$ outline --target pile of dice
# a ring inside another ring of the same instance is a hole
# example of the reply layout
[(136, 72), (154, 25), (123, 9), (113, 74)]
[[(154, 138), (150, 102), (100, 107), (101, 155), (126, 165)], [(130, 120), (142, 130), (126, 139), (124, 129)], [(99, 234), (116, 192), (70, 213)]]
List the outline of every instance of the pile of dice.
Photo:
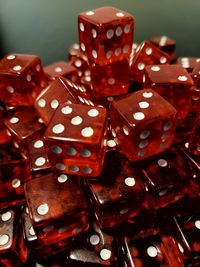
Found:
[(200, 114), (200, 60), (196, 58), (179, 58), (174, 64), (175, 42), (164, 36), (137, 44), (133, 43), (134, 20), (132, 15), (113, 7), (103, 7), (90, 11), (81, 13), (78, 17), (79, 44), (73, 45), (68, 53), (69, 62), (60, 61), (43, 68), (40, 59), (34, 55), (9, 54), (0, 60), (0, 266), (68, 266), (157, 267), (200, 266)]

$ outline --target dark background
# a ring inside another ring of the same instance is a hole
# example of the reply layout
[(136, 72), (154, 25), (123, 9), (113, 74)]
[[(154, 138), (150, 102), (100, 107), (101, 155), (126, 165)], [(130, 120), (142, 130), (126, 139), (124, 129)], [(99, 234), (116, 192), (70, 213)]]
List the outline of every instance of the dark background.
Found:
[(66, 59), (67, 50), (73, 43), (78, 41), (77, 32), (77, 17), (80, 12), (106, 5), (112, 5), (129, 12), (135, 16), (135, 42), (139, 42), (146, 39), (159, 35), (167, 35), (176, 40), (177, 44), (177, 51), (176, 56), (191, 56), (200, 57), (200, 0), (108, 0), (110, 1), (101, 0), (97, 1), (93, 0), (0, 0), (0, 57), (10, 52), (17, 53), (29, 53), (36, 54), (40, 56), (44, 64), (48, 64), (61, 59)]

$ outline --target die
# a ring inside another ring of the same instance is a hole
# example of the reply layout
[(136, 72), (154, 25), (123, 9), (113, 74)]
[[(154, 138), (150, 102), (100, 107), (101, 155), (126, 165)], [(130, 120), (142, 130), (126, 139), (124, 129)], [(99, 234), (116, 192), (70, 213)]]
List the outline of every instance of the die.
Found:
[(63, 174), (59, 175), (52, 173), (45, 175), (31, 180), (25, 184), (25, 194), (30, 215), (32, 225), (40, 243), (44, 245), (50, 245), (74, 236), (87, 230), (88, 229), (87, 208), (84, 197), (73, 177)]
[(28, 144), (30, 141), (36, 138), (40, 135), (44, 128), (43, 120), (41, 120), (36, 112), (33, 107), (19, 107), (15, 109), (14, 109), (11, 115), (6, 118), (5, 120), (5, 124), (12, 135), (14, 144), (16, 148), (17, 148), (24, 153), (27, 154)]
[(95, 222), (90, 227), (88, 232), (82, 237), (77, 245), (72, 247), (69, 253), (68, 259), (67, 263), (71, 266), (77, 266), (84, 267), (92, 265), (97, 266), (108, 266), (115, 267), (117, 263), (117, 245), (116, 238), (105, 232), (101, 229), (99, 227)]
[(30, 163), (30, 169), (32, 176), (33, 177), (37, 177), (45, 174), (51, 171), (51, 167), (47, 156), (46, 151), (44, 144), (43, 138), (39, 138), (41, 139), (36, 139), (30, 142), (28, 146), (28, 152)]
[(166, 36), (162, 36), (158, 37), (155, 37), (150, 40), (155, 46), (159, 47), (159, 48), (170, 56), (170, 61), (174, 59), (175, 51), (176, 48), (176, 44), (174, 40)]
[(78, 72), (76, 68), (71, 65), (70, 63), (63, 61), (58, 61), (44, 68), (44, 72), (48, 74), (49, 76), (53, 78), (62, 76), (63, 77), (67, 78), (73, 81), (74, 82), (76, 81), (78, 76)]
[(200, 251), (199, 233), (200, 225), (199, 215), (200, 217), (199, 211), (194, 211), (196, 212), (191, 212), (186, 215), (182, 215), (176, 216), (174, 218), (174, 228), (172, 228), (172, 232), (174, 236), (178, 241), (180, 245), (181, 251), (185, 258), (185, 266), (198, 266), (200, 262), (199, 249)]
[(95, 97), (110, 96), (115, 96), (124, 94), (128, 92), (129, 86), (129, 64), (127, 59), (126, 58), (122, 60), (115, 62), (111, 64), (107, 64), (106, 66), (102, 66), (94, 63), (90, 64), (91, 81), (92, 87), (92, 93), (93, 93)]
[(49, 259), (56, 254), (60, 253), (68, 248), (72, 241), (71, 239), (67, 239), (63, 241), (60, 241), (56, 243), (48, 245), (43, 245), (39, 242), (32, 225), (31, 222), (28, 209), (26, 206), (23, 210), (23, 229), (25, 244), (29, 252), (34, 259), (38, 261), (45, 261), (43, 260)]
[(0, 99), (7, 104), (14, 106), (23, 105), (32, 105), (36, 96), (47, 84), (48, 80), (43, 71), (40, 59), (36, 56), (32, 55), (18, 54), (9, 54), (3, 58), (0, 62), (0, 77), (1, 81), (0, 88)]
[(14, 266), (19, 267), (25, 264), (27, 260), (27, 250), (24, 243), (21, 223), (19, 219), (20, 218), (19, 211), (9, 210), (4, 211), (6, 212), (1, 212), (0, 217), (0, 260), (3, 264), (3, 266)]
[(84, 12), (79, 14), (78, 19), (78, 24), (79, 42), (80, 48), (83, 54), (87, 56), (89, 60), (100, 65), (104, 65), (119, 61), (129, 56), (131, 52), (132, 45), (133, 39), (134, 21), (133, 16), (119, 9), (112, 7), (102, 7), (90, 11)]
[(134, 56), (133, 59), (130, 59), (130, 79), (139, 83), (143, 83), (145, 82), (144, 75), (145, 70), (145, 66), (149, 65), (158, 64), (165, 64), (169, 63), (169, 58), (167, 54), (158, 48), (156, 47), (151, 43), (147, 41), (145, 41), (138, 45)]
[(121, 155), (115, 151), (106, 153), (106, 156), (103, 170), (100, 176), (96, 179), (85, 179), (86, 190), (91, 201), (93, 207), (97, 215), (101, 227), (105, 228), (109, 228), (121, 223), (135, 216), (147, 207), (146, 198), (146, 190), (145, 185), (138, 174), (136, 170), (132, 165), (132, 163), (126, 159), (123, 155)]
[(184, 69), (185, 68), (190, 74), (196, 66), (199, 61), (200, 63), (200, 59), (199, 58), (189, 57), (179, 57), (177, 60), (177, 64), (181, 65)]
[(123, 154), (125, 154), (130, 161), (137, 161), (161, 152), (169, 148), (173, 140), (174, 135), (174, 131), (176, 127), (176, 111), (170, 104), (154, 91), (150, 89), (145, 89), (119, 98), (113, 101), (110, 106), (110, 118), (111, 130), (116, 142)]
[(149, 158), (141, 162), (141, 166), (138, 170), (138, 173), (142, 173), (144, 175), (143, 179), (145, 182), (148, 189), (148, 196), (150, 204), (149, 205), (154, 209), (160, 209), (178, 201), (183, 198), (190, 189), (189, 185), (190, 182), (197, 173), (188, 161), (186, 157), (183, 156), (177, 148), (172, 146), (172, 147), (165, 151), (159, 154)]
[(65, 173), (78, 174), (86, 176), (98, 176), (101, 171), (103, 163), (106, 147), (105, 141), (107, 140), (107, 111), (102, 107), (91, 107), (79, 104), (64, 104), (59, 106), (54, 115), (45, 132), (44, 137), (48, 155), (51, 166), (57, 171)]
[(190, 107), (191, 97), (192, 99), (193, 80), (185, 69), (178, 65), (155, 65), (151, 66), (147, 66), (145, 69), (145, 84), (144, 84), (146, 88), (151, 88), (161, 95), (164, 98), (175, 107), (178, 112), (178, 124), (180, 125), (182, 121), (186, 116), (189, 111)]
[(23, 187), (24, 183), (30, 179), (29, 163), (27, 158), (24, 154), (20, 154), (18, 150), (10, 144), (6, 144), (0, 145), (0, 209), (13, 206), (21, 204), (25, 202), (24, 193)]
[(183, 267), (184, 265), (179, 251), (176, 246), (173, 242), (170, 243), (171, 247), (170, 248), (170, 254), (168, 254), (166, 246), (163, 242), (163, 236), (158, 230), (154, 229), (149, 229), (138, 235), (131, 237), (125, 237), (122, 244), (123, 258), (123, 266), (134, 267), (146, 266), (151, 267), (167, 266), (165, 267)]

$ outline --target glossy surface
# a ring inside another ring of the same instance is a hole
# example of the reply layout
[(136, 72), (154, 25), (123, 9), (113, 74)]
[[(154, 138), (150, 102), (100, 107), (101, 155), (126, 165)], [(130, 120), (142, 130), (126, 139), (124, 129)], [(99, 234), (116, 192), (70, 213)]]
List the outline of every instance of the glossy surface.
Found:
[(106, 147), (103, 140), (106, 140), (107, 132), (107, 113), (105, 109), (101, 107), (90, 107), (85, 105), (75, 104), (64, 104), (59, 106), (45, 133), (45, 141), (48, 151), (48, 155), (51, 165), (58, 170), (56, 171), (75, 174), (79, 174), (89, 176), (97, 176), (101, 170)]
[(137, 236), (133, 237), (126, 237), (123, 244), (124, 259), (123, 266), (132, 267), (171, 267), (185, 267), (181, 259), (180, 253), (179, 253), (177, 248), (172, 241), (170, 245), (171, 252), (169, 255), (167, 249), (166, 244), (163, 243), (163, 238), (161, 234), (153, 229), (149, 229), (146, 233), (144, 232)]
[[(165, 64), (169, 63), (169, 59), (168, 55), (148, 41), (145, 41), (141, 43), (141, 44), (137, 46), (134, 56), (130, 60), (130, 79), (134, 81), (136, 81), (140, 83), (144, 83), (145, 81), (144, 76), (143, 78), (145, 71), (145, 66), (156, 64)], [(149, 87), (145, 87), (143, 88), (147, 88)]]
[(117, 266), (117, 244), (115, 239), (110, 235), (106, 233), (102, 230), (94, 223), (90, 228), (88, 232), (83, 236), (78, 245), (76, 245), (70, 250), (69, 255), (68, 264), (71, 266), (83, 267), (92, 266), (110, 266), (114, 267)]
[(178, 112), (179, 125), (186, 116), (190, 108), (190, 104), (192, 96), (192, 92), (193, 80), (185, 69), (178, 65), (156, 65), (152, 66), (147, 66), (145, 69), (145, 86), (154, 90), (158, 93), (176, 108)]
[(166, 151), (148, 159), (141, 164), (142, 171), (146, 183), (148, 188), (148, 194), (150, 203), (154, 209), (162, 208), (175, 202), (181, 199), (186, 193), (190, 191), (189, 183), (197, 173), (191, 165), (189, 161), (181, 154), (177, 148), (172, 147)]
[(7, 266), (14, 266), (19, 267), (26, 263), (27, 257), (27, 250), (24, 244), (24, 243), (21, 224), (19, 220), (19, 214), (17, 214), (17, 211), (12, 210), (8, 210), (4, 212), (1, 212), (0, 217), (0, 261)]
[(42, 89), (47, 84), (48, 80), (43, 71), (41, 63), (39, 57), (33, 55), (17, 54), (9, 54), (3, 58), (0, 62), (0, 77), (1, 81), (0, 88), (0, 99), (6, 103), (13, 106), (20, 105), (32, 105), (36, 96)]
[(92, 90), (93, 94), (97, 97), (102, 96), (113, 96), (120, 95), (124, 94), (128, 92), (129, 84), (129, 64), (127, 59), (125, 59), (105, 66), (101, 66), (95, 63), (91, 64), (90, 65), (91, 78)]
[(93, 62), (104, 65), (118, 61), (129, 56), (131, 52), (132, 43), (133, 39), (133, 32), (134, 26), (133, 17), (129, 14), (119, 9), (112, 7), (102, 7), (93, 10), (81, 13), (78, 17), (78, 21), (79, 43), (81, 51)]
[(52, 173), (29, 181), (25, 186), (25, 193), (32, 224), (40, 242), (45, 245), (52, 244), (70, 237), (72, 237), (88, 229), (87, 213), (85, 200), (82, 193), (74, 180), (74, 177), (65, 175), (63, 174), (59, 175)]
[(91, 201), (95, 208), (95, 211), (102, 227), (111, 227), (139, 214), (146, 204), (146, 190), (145, 186), (132, 163), (123, 156), (117, 152), (113, 151), (114, 152), (107, 152), (106, 156), (103, 170), (101, 174), (98, 178), (98, 180), (85, 180), (86, 185), (86, 189), (88, 190)]
[(161, 152), (167, 149), (171, 144), (173, 140), (175, 127), (176, 127), (176, 110), (166, 101), (162, 97), (152, 90), (148, 89), (142, 90), (117, 99), (112, 102), (110, 108), (110, 121), (112, 130), (111, 130), (116, 142), (119, 146), (122, 152), (132, 161), (137, 161), (147, 157)]
[(175, 40), (172, 39), (166, 36), (159, 36), (161, 37), (156, 37), (151, 39), (150, 41), (156, 46), (160, 48), (160, 49), (169, 55), (171, 61), (172, 60), (173, 60), (175, 52), (176, 46)]

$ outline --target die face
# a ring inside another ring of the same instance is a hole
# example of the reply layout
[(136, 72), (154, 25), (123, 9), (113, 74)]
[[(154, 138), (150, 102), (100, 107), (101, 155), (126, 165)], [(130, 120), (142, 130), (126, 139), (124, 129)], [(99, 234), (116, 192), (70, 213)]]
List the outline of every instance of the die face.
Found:
[(160, 154), (146, 160), (142, 165), (142, 171), (144, 175), (144, 178), (148, 186), (150, 192), (150, 196), (154, 209), (156, 209), (164, 207), (183, 198), (188, 188), (189, 183), (192, 178), (196, 173), (187, 160), (174, 146), (168, 150)]
[(12, 134), (15, 140), (19, 144), (23, 142), (22, 146), (23, 145), (27, 145), (27, 142), (37, 136), (44, 126), (44, 125), (38, 116), (35, 110), (31, 107), (22, 107), (18, 108), (13, 112), (11, 116), (10, 116), (5, 120), (5, 124), (9, 130)]
[(145, 66), (149, 65), (158, 64), (165, 64), (169, 63), (169, 59), (168, 55), (148, 41), (144, 41), (138, 46), (137, 47), (136, 52), (132, 60), (130, 60), (130, 64), (131, 78), (133, 80), (141, 83), (145, 82), (143, 77), (145, 72)]
[(64, 61), (58, 61), (44, 68), (44, 70), (47, 74), (53, 78), (63, 76), (63, 77), (71, 79), (72, 81), (76, 81), (77, 72), (76, 68), (75, 68), (70, 64)]
[(145, 200), (146, 193), (145, 186), (137, 174), (135, 169), (129, 161), (125, 157), (114, 151), (112, 152), (107, 152), (106, 156), (103, 170), (101, 174), (98, 178), (98, 180), (86, 180), (86, 187), (89, 192), (89, 196), (92, 202), (95, 207), (96, 212), (100, 222), (103, 227), (110, 227), (120, 223), (132, 217), (136, 216), (145, 205)]
[(177, 59), (177, 64), (181, 65), (184, 69), (185, 68), (190, 74), (196, 66), (199, 61), (200, 63), (200, 59), (199, 58), (189, 57), (190, 58), (186, 57), (181, 57)]
[(111, 7), (103, 7), (91, 11), (85, 12), (80, 14), (78, 18), (79, 36), (79, 42), (81, 50), (90, 60), (101, 65), (109, 64), (110, 63), (121, 60), (130, 55), (133, 38), (133, 17), (129, 14), (121, 10)]
[(101, 66), (96, 64), (95, 63), (91, 64), (90, 68), (93, 92), (97, 97), (100, 96), (108, 96), (119, 95), (124, 94), (128, 92), (129, 82), (129, 64), (127, 59), (124, 59), (124, 60), (109, 64), (105, 66)]
[[(192, 91), (193, 81), (188, 73), (185, 69), (178, 65), (158, 65), (154, 66), (147, 66), (145, 69), (145, 86), (150, 87), (162, 96), (177, 109), (178, 113), (178, 120), (183, 120), (186, 116), (189, 110), (192, 95)], [(184, 89), (184, 94), (182, 93)]]
[[(48, 175), (32, 180), (25, 185), (25, 192), (29, 210), (31, 217), (31, 221), (39, 239), (42, 244), (52, 244), (78, 234), (88, 229), (86, 205), (85, 199), (76, 183), (72, 181), (72, 177), (62, 174), (63, 175), (48, 174)], [(46, 184), (44, 189), (44, 183)], [(58, 200), (58, 195), (60, 196)]]
[(124, 249), (126, 256), (126, 261), (127, 261), (129, 265), (128, 266), (132, 267), (137, 266), (135, 267), (146, 266), (152, 267), (159, 266), (164, 266), (168, 267), (173, 266), (182, 266), (184, 265), (179, 265), (176, 263), (176, 259), (175, 258), (172, 266), (165, 252), (165, 248), (163, 246), (162, 239), (160, 235), (158, 234), (149, 234), (151, 235), (143, 236), (140, 238), (125, 238)]
[(29, 149), (30, 165), (30, 169), (32, 173), (33, 176), (40, 175), (46, 172), (50, 171), (51, 168), (49, 162), (44, 145), (44, 143), (43, 139), (35, 139), (29, 143)]
[(19, 221), (18, 215), (12, 210), (8, 210), (0, 214), (0, 251), (1, 259), (2, 263), (6, 265), (7, 266), (20, 266), (24, 264), (26, 262), (27, 258), (27, 251), (24, 245), (23, 237), (22, 232), (21, 225)]
[(73, 266), (88, 266), (92, 265), (99, 266), (116, 266), (117, 258), (117, 247), (116, 240), (110, 235), (104, 232), (95, 224), (91, 226), (89, 230), (82, 239), (77, 246), (73, 247), (69, 253), (69, 263)]
[[(107, 113), (105, 109), (100, 107), (92, 107), (76, 104), (67, 105), (65, 104), (58, 108), (45, 133), (45, 138), (48, 149), (47, 151), (51, 165), (56, 167), (58, 171), (69, 173), (93, 176), (97, 175), (100, 173), (106, 148), (107, 147), (103, 145), (107, 135), (107, 119), (106, 115)], [(57, 154), (57, 158), (55, 160), (55, 154)]]
[(166, 36), (159, 36), (161, 37), (157, 37), (153, 38), (150, 40), (154, 45), (159, 47), (159, 48), (170, 56), (170, 60), (172, 60), (174, 57), (176, 46), (176, 44), (174, 40), (169, 38)]
[[(171, 145), (173, 139), (176, 126), (176, 110), (167, 102), (152, 90), (146, 89), (141, 91), (133, 93), (127, 96), (119, 98), (111, 103), (110, 111), (112, 132), (116, 142), (119, 146), (122, 152), (132, 161), (136, 161), (165, 150)], [(157, 129), (154, 131), (151, 129)]]
[(36, 56), (30, 55), (17, 54), (13, 55), (9, 55), (5, 57), (1, 60), (0, 67), (0, 74), (2, 82), (1, 83), (1, 89), (0, 98), (6, 103), (14, 106), (19, 105), (32, 105), (34, 101), (34, 97), (40, 92), (42, 87), (46, 85), (48, 81), (47, 77), (45, 76), (42, 68), (40, 59)]
[(68, 85), (65, 80), (61, 78), (57, 78), (43, 91), (41, 93), (37, 98), (34, 105), (37, 111), (40, 115), (44, 121), (47, 126), (53, 115), (60, 104), (61, 103), (77, 103), (77, 101), (73, 95), (70, 91)]
[(0, 153), (1, 157), (0, 164), (0, 194), (1, 200), (0, 207), (5, 209), (6, 205), (10, 206), (14, 205), (18, 203), (24, 202), (23, 187), (24, 183), (30, 179), (29, 165), (27, 159), (24, 155), (22, 155), (10, 144), (5, 144), (0, 146)]
[(178, 216), (174, 217), (175, 227), (173, 230), (175, 231), (174, 233), (178, 241), (182, 247), (182, 251), (187, 259), (186, 261), (188, 264), (188, 266), (197, 266), (194, 264), (196, 264), (200, 262), (199, 251), (200, 250), (199, 237), (200, 232), (199, 229), (199, 221), (200, 223), (199, 217), (199, 213), (193, 213), (186, 215), (182, 216)]

